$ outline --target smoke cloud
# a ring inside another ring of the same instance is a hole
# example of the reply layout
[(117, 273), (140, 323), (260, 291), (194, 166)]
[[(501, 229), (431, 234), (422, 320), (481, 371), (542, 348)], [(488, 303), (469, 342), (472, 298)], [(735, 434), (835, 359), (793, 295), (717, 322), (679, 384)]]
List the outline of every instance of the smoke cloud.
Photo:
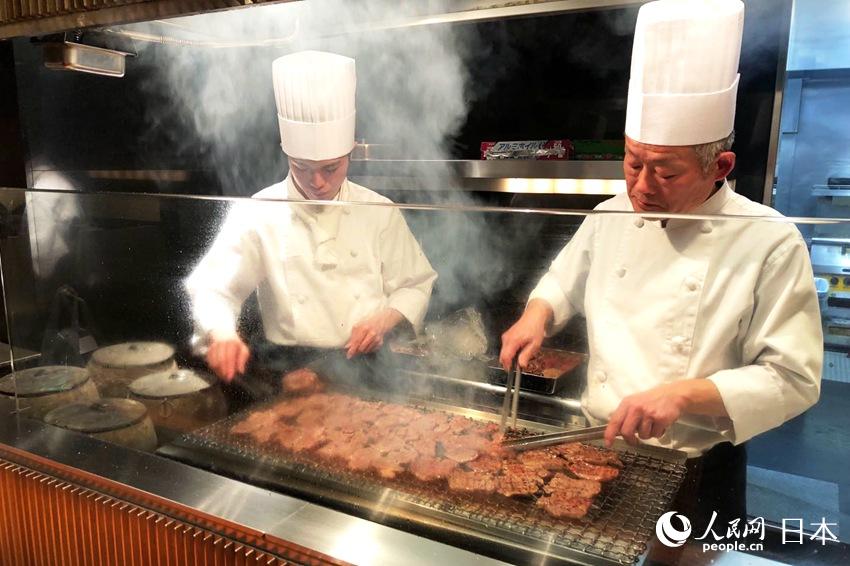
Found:
[[(394, 158), (437, 161), (415, 171), (400, 171), (402, 176), (414, 175), (425, 189), (409, 199), (421, 203), (475, 205), (473, 198), (452, 186), (452, 176), (441, 162), (451, 157), (450, 139), (464, 123), (473, 94), (485, 92), (487, 85), (471, 85), (465, 59), (482, 45), (474, 26), (445, 24), (390, 27), (383, 23), (403, 24), (423, 9), (434, 12), (451, 10), (448, 2), (400, 3), (390, 0), (349, 1), (332, 0), (280, 4), (129, 26), (121, 29), (159, 39), (160, 43), (139, 42), (140, 55), (132, 64), (149, 66), (152, 78), (144, 87), (163, 103), (151, 109), (149, 119), (153, 128), (167, 115), (178, 118), (195, 136), (186, 140), (183, 149), (189, 156), (200, 151), (205, 161), (201, 166), (214, 169), (224, 196), (248, 196), (285, 177), (286, 162), (279, 145), (271, 72), (272, 61), (281, 55), (306, 49), (324, 50), (352, 57), (357, 61), (357, 136), (360, 141), (380, 145), (384, 154)], [(505, 228), (505, 216), (438, 212), (408, 215), (409, 223), (439, 275), (434, 309), (441, 312), (483, 302), (514, 283), (510, 257), (515, 235)], [(530, 217), (526, 216), (523, 236), (533, 237), (536, 230)]]

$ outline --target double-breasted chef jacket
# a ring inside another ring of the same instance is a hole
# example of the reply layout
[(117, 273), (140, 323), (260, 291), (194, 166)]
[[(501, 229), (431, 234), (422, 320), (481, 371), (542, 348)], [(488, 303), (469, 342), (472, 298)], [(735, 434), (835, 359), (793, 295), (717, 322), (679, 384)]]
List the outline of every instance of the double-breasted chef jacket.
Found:
[[(684, 451), (695, 457), (723, 440), (739, 444), (802, 413), (819, 399), (823, 344), (819, 308), (806, 244), (794, 224), (779, 221), (780, 213), (735, 194), (726, 182), (692, 214), (730, 216), (711, 220), (670, 219), (665, 222), (634, 214), (590, 215), (554, 261), (529, 298), (544, 299), (555, 311), (549, 334), (556, 332), (576, 313), (586, 316), (590, 357), (586, 387), (580, 400), (587, 418), (596, 425), (606, 421), (625, 397), (678, 379), (710, 378), (717, 386), (729, 417), (719, 418), (685, 415), (660, 438), (648, 442)], [(626, 194), (620, 194), (597, 206), (598, 211), (633, 211)], [(733, 218), (737, 216), (768, 216), (763, 220)]]
[[(202, 341), (213, 330), (234, 331), (242, 302), (256, 288), (266, 340), (277, 344), (332, 348), (342, 347), (350, 337), (353, 325), (386, 307), (396, 308), (416, 329), (422, 324), (437, 275), (416, 241), (399, 209), (383, 196), (347, 180), (343, 182), (336, 200), (343, 201), (337, 205), (304, 200), (289, 175), (283, 182), (271, 186), (254, 195), (255, 199), (289, 199), (298, 203), (266, 203), (252, 199), (234, 205), (213, 245), (187, 280), (186, 285), (192, 300), (197, 339)], [(345, 205), (344, 201), (364, 204)]]

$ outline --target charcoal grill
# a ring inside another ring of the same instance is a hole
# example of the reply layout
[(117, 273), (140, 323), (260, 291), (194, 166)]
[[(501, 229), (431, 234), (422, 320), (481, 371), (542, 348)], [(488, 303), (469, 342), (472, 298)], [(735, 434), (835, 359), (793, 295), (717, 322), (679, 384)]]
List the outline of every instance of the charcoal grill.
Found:
[(354, 514), (509, 561), (526, 562), (546, 556), (547, 563), (560, 562), (595, 564), (633, 564), (645, 552), (658, 517), (667, 510), (685, 475), (684, 453), (647, 447), (619, 450), (624, 466), (619, 477), (607, 485), (584, 519), (555, 519), (534, 505), (533, 501), (500, 498), (497, 504), (490, 498), (454, 495), (433, 485), (402, 477), (388, 481), (367, 472), (358, 473), (313, 461), (307, 456), (273, 451), (248, 439), (230, 434), (229, 429), (246, 415), (241, 413), (178, 439), (159, 450), (165, 455), (279, 491), (292, 494)]
[[(529, 500), (457, 495), (435, 484), (423, 483), (405, 473), (390, 481), (368, 472), (359, 473), (313, 460), (307, 455), (280, 452), (231, 433), (230, 429), (250, 412), (267, 408), (276, 399), (250, 408), (207, 427), (181, 437), (157, 452), (181, 461), (285, 493), (496, 558), (517, 563), (544, 563), (633, 564), (645, 552), (659, 516), (667, 511), (684, 478), (686, 454), (682, 452), (652, 447), (631, 448), (622, 442), (616, 446), (624, 466), (617, 480), (607, 483), (584, 519), (555, 519)], [(496, 423), (498, 407), (494, 405), (492, 412), (467, 408), (469, 400), (455, 402), (448, 399), (436, 380), (428, 386), (428, 374), (405, 375), (398, 367), (369, 357), (351, 363), (338, 353), (323, 356), (307, 364), (327, 381), (331, 390), (372, 400), (411, 404), (431, 410), (441, 410)], [(522, 420), (518, 423), (531, 434), (564, 430), (544, 423)]]

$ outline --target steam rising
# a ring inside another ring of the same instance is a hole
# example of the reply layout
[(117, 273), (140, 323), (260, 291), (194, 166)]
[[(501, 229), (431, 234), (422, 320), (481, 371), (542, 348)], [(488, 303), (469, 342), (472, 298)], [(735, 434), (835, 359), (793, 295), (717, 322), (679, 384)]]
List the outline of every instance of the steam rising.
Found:
[[(193, 146), (199, 139), (207, 156), (207, 167), (214, 167), (224, 195), (248, 196), (284, 177), (286, 164), (280, 148), (272, 86), (271, 62), (281, 55), (306, 49), (324, 50), (352, 57), (357, 61), (357, 137), (362, 141), (383, 146), (399, 159), (450, 159), (447, 142), (464, 123), (472, 90), (463, 58), (477, 45), (473, 26), (440, 24), (385, 29), (375, 22), (403, 22), (424, 5), (383, 0), (357, 1), (332, 0), (281, 4), (131, 26), (124, 29), (165, 37), (166, 46), (147, 43), (137, 62), (155, 67), (154, 78), (146, 87), (169, 100), (149, 117), (155, 125), (162, 113), (176, 113), (197, 135), (198, 140), (186, 140), (186, 153), (198, 151)], [(510, 286), (512, 271), (507, 255), (512, 248), (513, 235), (490, 216), (455, 213), (433, 213), (409, 216), (409, 223), (439, 275), (435, 308), (440, 312), (476, 303)], [(467, 193), (426, 191), (414, 197), (420, 201), (474, 204)], [(426, 179), (417, 174), (422, 187), (449, 189), (450, 176), (438, 167), (427, 167)], [(425, 8), (432, 12), (450, 8), (449, 3), (429, 2)], [(529, 218), (525, 219), (525, 235), (535, 235)]]
[[(208, 163), (216, 168), (225, 195), (247, 196), (283, 177), (286, 163), (280, 150), (272, 89), (271, 62), (279, 56), (306, 49), (325, 50), (354, 58), (357, 62), (357, 137), (370, 143), (390, 145), (394, 153), (404, 157), (443, 159), (445, 139), (457, 131), (466, 116), (466, 75), (462, 61), (463, 43), (451, 26), (423, 26), (373, 31), (373, 23), (412, 16), (412, 7), (388, 0), (355, 2), (331, 1), (290, 3), (176, 19), (157, 24), (140, 24), (129, 29), (167, 38), (170, 42), (165, 46), (145, 44), (138, 63), (151, 65), (158, 70), (148, 88), (155, 92), (169, 92), (167, 107), (153, 109), (151, 120), (156, 122), (159, 112), (179, 112), (210, 153)], [(196, 140), (186, 140), (186, 151), (192, 151)], [(228, 47), (232, 45), (262, 44), (267, 46)], [(175, 45), (174, 37), (184, 42)]]

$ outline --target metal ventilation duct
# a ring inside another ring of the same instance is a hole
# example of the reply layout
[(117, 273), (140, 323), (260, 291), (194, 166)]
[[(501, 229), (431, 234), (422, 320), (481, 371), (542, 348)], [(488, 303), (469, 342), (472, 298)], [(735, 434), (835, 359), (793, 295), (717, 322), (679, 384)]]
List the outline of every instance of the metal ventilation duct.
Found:
[(35, 36), (88, 27), (138, 22), (240, 7), (257, 4), (287, 1), (292, 0), (0, 0), (0, 39), (27, 36)]
[[(90, 27), (98, 27), (156, 20), (252, 5), (289, 2), (295, 0), (0, 0), (0, 39), (23, 36), (35, 36)], [(410, 3), (413, 9), (405, 5), (403, 18), (389, 12), (378, 21), (360, 22), (344, 30), (329, 30), (326, 35), (429, 25), (495, 20), (577, 11), (613, 8), (644, 3), (649, 0), (495, 0), (454, 0), (447, 11), (445, 3)]]

